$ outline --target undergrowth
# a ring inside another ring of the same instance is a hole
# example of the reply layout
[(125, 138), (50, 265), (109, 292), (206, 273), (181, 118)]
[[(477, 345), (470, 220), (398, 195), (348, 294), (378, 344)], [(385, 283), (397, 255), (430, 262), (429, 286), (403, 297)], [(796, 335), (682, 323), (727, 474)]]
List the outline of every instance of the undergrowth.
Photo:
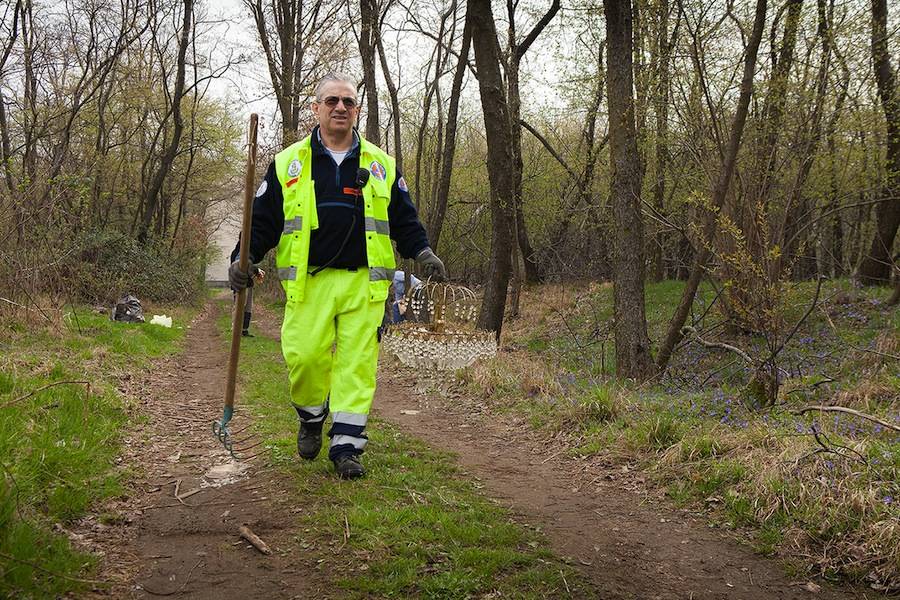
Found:
[[(800, 568), (829, 579), (861, 581), (881, 590), (900, 590), (900, 434), (892, 428), (900, 425), (900, 314), (883, 303), (890, 290), (858, 290), (844, 280), (824, 284), (820, 302), (779, 357), (782, 387), (776, 406), (761, 410), (746, 407), (741, 392), (752, 372), (735, 353), (687, 342), (678, 349), (666, 373), (641, 386), (622, 385), (613, 378), (612, 286), (544, 286), (530, 290), (522, 301), (522, 317), (507, 326), (502, 350), (495, 359), (477, 364), (458, 375), (461, 383), (495, 409), (522, 412), (535, 426), (570, 433), (571, 453), (581, 455), (600, 453), (641, 464), (674, 502), (707, 512), (716, 525), (744, 530), (757, 551), (801, 560)], [(716, 291), (702, 287), (691, 317), (711, 338), (737, 346), (752, 356), (764, 351), (764, 340), (750, 335), (727, 335), (715, 310), (707, 311)], [(683, 285), (672, 281), (647, 286), (647, 309), (650, 339), (660, 340)], [(806, 282), (788, 291), (784, 321), (794, 323), (808, 308), (816, 284)], [(847, 407), (876, 417), (880, 423), (846, 413), (814, 410), (799, 414), (800, 409), (819, 405)]]

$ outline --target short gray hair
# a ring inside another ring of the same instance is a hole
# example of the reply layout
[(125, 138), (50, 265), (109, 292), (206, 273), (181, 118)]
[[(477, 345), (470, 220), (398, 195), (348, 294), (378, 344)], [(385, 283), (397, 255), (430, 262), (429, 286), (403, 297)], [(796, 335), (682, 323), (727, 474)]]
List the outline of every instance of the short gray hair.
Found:
[(349, 84), (353, 88), (355, 93), (358, 85), (354, 79), (342, 73), (336, 72), (329, 72), (320, 79), (315, 89), (315, 97), (317, 102), (322, 100), (321, 94), (323, 89), (328, 83), (335, 82), (341, 82)]

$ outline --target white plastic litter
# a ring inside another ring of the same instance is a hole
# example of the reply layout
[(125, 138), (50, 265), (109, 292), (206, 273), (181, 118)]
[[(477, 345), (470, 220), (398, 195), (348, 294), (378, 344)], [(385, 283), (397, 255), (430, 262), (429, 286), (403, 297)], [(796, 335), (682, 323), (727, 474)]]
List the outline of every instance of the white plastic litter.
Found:
[(171, 328), (172, 326), (172, 318), (164, 314), (162, 315), (154, 315), (151, 320), (150, 324), (160, 325), (164, 327)]

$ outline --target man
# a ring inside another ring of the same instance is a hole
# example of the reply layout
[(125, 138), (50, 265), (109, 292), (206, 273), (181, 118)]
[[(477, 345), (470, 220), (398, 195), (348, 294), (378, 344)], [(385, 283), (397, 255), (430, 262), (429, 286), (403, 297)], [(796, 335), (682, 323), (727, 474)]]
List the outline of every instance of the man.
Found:
[[(403, 258), (415, 258), (429, 275), (441, 279), (446, 277), (445, 267), (429, 247), (427, 236), (410, 199), (407, 186), (392, 157), (359, 136), (354, 127), (359, 109), (355, 84), (345, 76), (330, 74), (318, 84), (311, 108), (319, 122), (310, 135), (277, 154), (255, 195), (249, 252), (251, 264), (259, 262), (270, 249), (276, 248), (276, 267), (287, 296), (281, 339), (284, 357), (289, 370), (291, 401), (299, 416), (298, 452), (303, 459), (313, 460), (321, 449), (323, 424), (330, 411), (332, 415), (329, 455), (340, 478), (357, 478), (366, 473), (359, 460), (367, 441), (365, 425), (374, 394), (380, 331), (385, 303), (395, 267), (392, 238)], [(247, 285), (248, 277), (234, 261), (229, 270), (229, 280), (238, 290)]]
[[(393, 282), (391, 287), (394, 296), (391, 304), (392, 312), (392, 323), (399, 323), (406, 319), (406, 301), (405, 297), (406, 291), (406, 273), (400, 269), (394, 272)], [(415, 289), (422, 282), (414, 275), (410, 274), (410, 281), (411, 289)]]

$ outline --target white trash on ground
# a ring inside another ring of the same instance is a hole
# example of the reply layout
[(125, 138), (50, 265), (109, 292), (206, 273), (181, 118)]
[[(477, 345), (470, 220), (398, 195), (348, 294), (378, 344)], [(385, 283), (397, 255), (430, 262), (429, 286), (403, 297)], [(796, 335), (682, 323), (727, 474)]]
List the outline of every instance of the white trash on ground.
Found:
[(164, 327), (171, 328), (172, 326), (172, 318), (164, 314), (162, 315), (154, 315), (151, 320), (150, 324), (160, 325)]

